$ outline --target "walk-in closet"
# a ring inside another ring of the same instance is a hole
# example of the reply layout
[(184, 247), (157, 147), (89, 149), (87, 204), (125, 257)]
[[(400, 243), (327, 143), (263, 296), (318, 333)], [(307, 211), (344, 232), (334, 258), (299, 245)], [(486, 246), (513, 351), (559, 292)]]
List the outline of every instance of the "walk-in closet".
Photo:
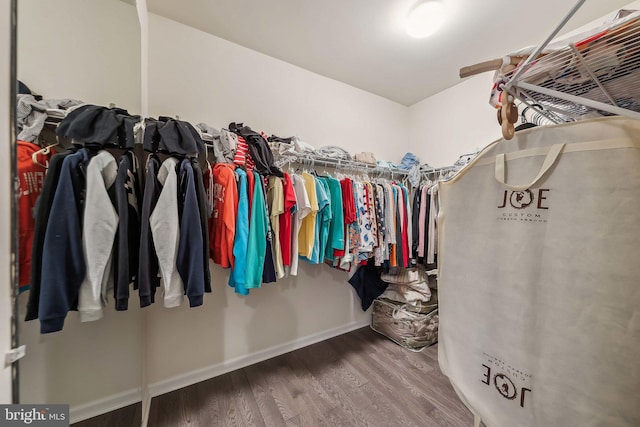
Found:
[(341, 426), (632, 427), (640, 425), (640, 54), (640, 1), (616, 0), (505, 1), (439, 0), (270, 1), (226, 0), (0, 0), (0, 61), (2, 153), (0, 163), (0, 426)]

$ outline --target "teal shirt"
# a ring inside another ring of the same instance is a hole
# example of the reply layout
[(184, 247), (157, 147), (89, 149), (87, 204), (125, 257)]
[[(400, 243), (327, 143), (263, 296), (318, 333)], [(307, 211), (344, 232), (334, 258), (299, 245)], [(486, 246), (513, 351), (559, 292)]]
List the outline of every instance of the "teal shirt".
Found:
[(236, 223), (236, 230), (234, 239), (233, 252), (235, 262), (229, 278), (228, 284), (235, 288), (235, 292), (242, 295), (248, 295), (249, 291), (245, 286), (246, 278), (247, 253), (249, 241), (249, 210), (248, 189), (247, 176), (245, 171), (238, 167), (235, 171), (238, 178), (238, 209)]
[(323, 262), (325, 253), (329, 245), (330, 229), (332, 218), (332, 204), (331, 195), (327, 179), (328, 178), (318, 178), (318, 181), (322, 187), (324, 200), (319, 200), (319, 208), (322, 213), (319, 229), (319, 242), (318, 263)]
[(249, 289), (261, 287), (266, 252), (268, 225), (266, 206), (262, 185), (262, 178), (257, 172), (253, 172), (255, 179), (253, 200), (250, 217), (247, 254), (245, 276), (245, 287)]
[(331, 204), (331, 217), (328, 240), (325, 252), (325, 260), (334, 261), (334, 249), (344, 249), (345, 243), (345, 230), (344, 217), (341, 186), (339, 181), (333, 177), (329, 177), (324, 180), (327, 183), (330, 194)]

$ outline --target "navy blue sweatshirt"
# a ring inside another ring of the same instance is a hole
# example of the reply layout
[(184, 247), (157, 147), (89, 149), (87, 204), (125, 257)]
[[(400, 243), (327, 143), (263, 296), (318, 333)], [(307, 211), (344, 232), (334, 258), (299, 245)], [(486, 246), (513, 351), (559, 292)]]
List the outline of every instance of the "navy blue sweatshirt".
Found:
[(203, 172), (197, 159), (193, 158), (191, 162), (193, 168), (196, 187), (196, 192), (198, 200), (200, 219), (200, 223), (203, 235), (203, 259), (205, 271), (205, 292), (209, 293), (212, 292), (211, 285), (211, 278), (209, 264), (209, 232), (208, 227), (209, 211), (205, 187), (204, 188)]
[(85, 264), (81, 232), (82, 224), (84, 193), (86, 189), (86, 169), (89, 159), (87, 150), (81, 149), (76, 153), (69, 155), (64, 159), (61, 169), (56, 192), (51, 207), (44, 242), (42, 260), (42, 272), (40, 298), (38, 314), (41, 325), (41, 333), (49, 333), (61, 330), (68, 311), (77, 307), (79, 289), (85, 275)]
[(180, 222), (180, 233), (176, 263), (177, 269), (184, 284), (186, 293), (191, 307), (202, 306), (205, 287), (205, 272), (203, 252), (203, 236), (200, 218), (200, 213), (193, 168), (189, 159), (184, 159), (181, 164), (179, 172), (180, 193), (184, 195), (184, 199), (178, 202), (183, 207)]
[(38, 318), (39, 303), (42, 273), (42, 259), (45, 235), (51, 208), (58, 183), (64, 158), (72, 152), (63, 152), (55, 155), (50, 159), (41, 194), (38, 199), (35, 208), (35, 221), (33, 245), (32, 249), (31, 276), (30, 292), (26, 309), (25, 321), (33, 320)]

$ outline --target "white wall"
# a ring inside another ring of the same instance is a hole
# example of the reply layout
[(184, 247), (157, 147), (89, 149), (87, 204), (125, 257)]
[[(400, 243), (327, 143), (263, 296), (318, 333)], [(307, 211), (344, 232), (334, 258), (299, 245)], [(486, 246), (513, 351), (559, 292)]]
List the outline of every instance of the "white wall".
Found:
[(58, 0), (54, 1), (18, 0), (18, 78), (29, 86), (32, 90), (48, 99), (72, 98), (100, 105), (113, 103), (134, 113), (140, 112), (140, 34), (135, 7), (118, 0)]
[(409, 107), (410, 129), (409, 144), (421, 161), (435, 167), (452, 165), (460, 155), (472, 152), (479, 148), (483, 147), (501, 137), (501, 131), (497, 121), (496, 111), (488, 102), (492, 83), (493, 73), (485, 73), (468, 79), (452, 87)]
[(11, 214), (10, 207), (12, 177), (10, 163), (11, 159), (10, 150), (11, 146), (8, 142), (10, 138), (10, 108), (13, 108), (13, 101), (10, 97), (10, 85), (15, 83), (11, 81), (10, 67), (11, 25), (10, 26), (11, 9), (9, 0), (0, 0), (0, 86), (4, 95), (0, 101), (0, 127), (2, 134), (0, 138), (2, 150), (0, 154), (0, 202), (0, 233), (3, 237), (0, 241), (0, 355), (2, 359), (0, 363), (0, 404), (11, 403), (11, 369), (4, 366), (4, 355), (11, 347), (11, 314), (12, 310), (11, 297), (12, 284), (10, 275), (11, 257), (11, 239), (7, 237), (11, 235)]
[[(378, 157), (398, 162), (406, 151), (408, 138), (408, 117), (406, 107), (336, 81), (318, 75), (156, 15), (150, 15), (149, 106), (151, 115), (175, 115), (192, 122), (204, 121), (215, 127), (227, 126), (230, 121), (242, 121), (255, 129), (283, 136), (298, 135), (314, 146), (338, 145), (352, 152), (371, 151)], [(303, 265), (299, 276), (263, 286), (246, 297), (237, 296), (227, 285), (228, 272), (216, 266), (212, 268), (213, 293), (206, 296), (203, 308), (165, 309), (157, 305), (151, 308), (147, 322), (148, 375), (151, 385), (191, 371), (217, 365), (299, 339), (350, 325), (367, 323), (369, 315), (362, 313), (345, 273), (322, 266)]]
[(177, 115), (194, 123), (204, 121), (215, 127), (227, 126), (231, 121), (242, 121), (256, 129), (282, 136), (297, 135), (313, 146), (338, 145), (353, 153), (361, 151), (373, 151), (378, 158), (399, 162), (405, 152), (409, 123), (405, 106), (303, 69), (151, 13), (150, 17), (149, 100), (150, 115)]
[[(19, 0), (18, 77), (34, 90), (47, 98), (76, 98), (87, 102), (105, 105), (111, 102), (135, 112), (140, 110), (140, 37), (135, 8), (118, 0), (59, 0), (54, 2), (33, 0)], [(117, 313), (112, 309), (108, 310), (104, 319), (92, 323), (80, 324), (76, 313), (69, 314), (62, 332), (40, 336), (38, 320), (20, 324), (20, 342), (27, 345), (27, 355), (21, 362), (21, 401), (28, 403), (68, 403), (72, 405), (72, 415), (77, 406), (120, 393), (120, 402), (139, 399), (142, 339), (141, 328), (141, 315), (133, 297), (130, 311)], [(28, 295), (24, 293), (19, 300), (22, 320)], [(5, 162), (8, 156), (0, 156), (0, 161)], [(1, 292), (9, 288), (3, 285)]]

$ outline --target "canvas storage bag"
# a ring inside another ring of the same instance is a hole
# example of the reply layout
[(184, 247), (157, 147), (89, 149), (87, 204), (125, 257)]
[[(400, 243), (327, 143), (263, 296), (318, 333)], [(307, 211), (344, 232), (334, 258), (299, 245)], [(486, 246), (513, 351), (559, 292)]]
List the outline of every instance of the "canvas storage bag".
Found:
[(440, 301), (439, 364), (468, 408), (474, 413), (476, 425), (482, 420), (488, 427), (541, 426), (640, 426), (640, 122), (616, 116), (521, 132), (510, 141), (499, 140), (488, 147), (455, 177), (440, 185), (439, 244), (439, 295)]

